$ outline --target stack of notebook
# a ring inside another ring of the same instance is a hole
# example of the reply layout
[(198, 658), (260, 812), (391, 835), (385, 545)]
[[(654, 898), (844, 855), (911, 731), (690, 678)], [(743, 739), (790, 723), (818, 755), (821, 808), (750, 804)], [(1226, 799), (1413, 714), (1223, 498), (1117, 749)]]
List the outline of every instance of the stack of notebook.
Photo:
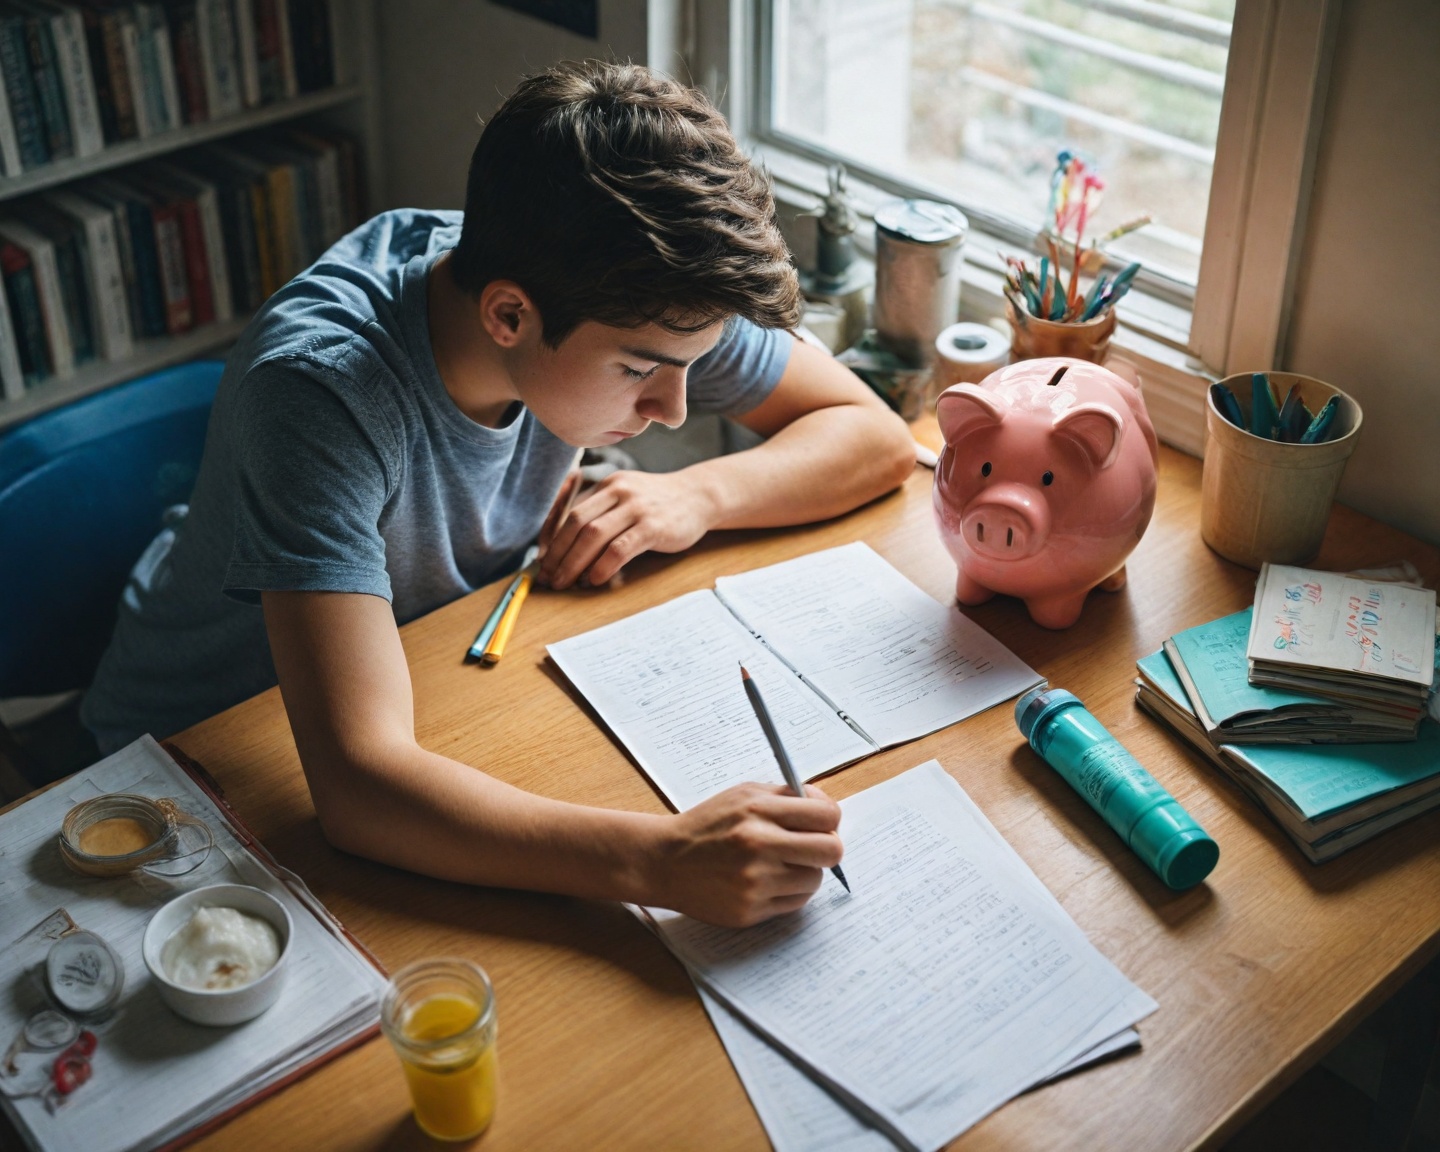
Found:
[(1415, 721), (1390, 712), (1342, 702), (1326, 696), (1250, 682), (1246, 654), (1252, 632), (1253, 609), (1249, 609), (1176, 634), (1164, 643), (1164, 652), (1181, 684), (1199, 725), (1213, 744), (1336, 743), (1366, 743), (1415, 739)]
[(1268, 563), (1261, 570), (1247, 651), (1251, 683), (1318, 695), (1371, 718), (1387, 716), (1397, 729), (1414, 737), (1434, 680), (1436, 597), (1434, 590)]
[[(1137, 704), (1178, 733), (1267, 810), (1312, 862), (1327, 860), (1400, 822), (1440, 804), (1440, 725), (1422, 717), (1435, 662), (1435, 595), (1428, 589), (1269, 565), (1262, 571), (1255, 607), (1176, 634), (1157, 652), (1138, 661)], [(1418, 684), (1421, 691), (1395, 691), (1394, 684)]]

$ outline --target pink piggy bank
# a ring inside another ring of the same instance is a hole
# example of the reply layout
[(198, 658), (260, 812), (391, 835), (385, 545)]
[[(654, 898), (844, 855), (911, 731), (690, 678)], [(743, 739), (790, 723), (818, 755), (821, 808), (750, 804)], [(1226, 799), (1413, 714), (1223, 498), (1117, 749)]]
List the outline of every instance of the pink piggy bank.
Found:
[(1099, 365), (1066, 357), (1021, 361), (992, 373), (980, 385), (960, 384), (947, 389), (937, 400), (937, 416), (946, 442), (935, 473), (934, 508), (943, 541), (958, 565), (957, 599), (964, 605), (981, 604), (998, 592), (1021, 598), (1034, 621), (1055, 630), (1075, 623), (1090, 589), (1118, 590), (1125, 584), (1125, 562), (1150, 522), (1156, 493), (1157, 440), (1137, 386)]

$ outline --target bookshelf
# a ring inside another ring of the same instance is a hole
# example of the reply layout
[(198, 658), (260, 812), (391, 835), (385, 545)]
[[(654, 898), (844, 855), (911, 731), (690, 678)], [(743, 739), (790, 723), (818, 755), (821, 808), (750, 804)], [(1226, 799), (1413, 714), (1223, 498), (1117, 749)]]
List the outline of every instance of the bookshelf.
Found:
[(360, 84), (347, 84), (219, 119), (186, 126), (141, 140), (133, 140), (107, 146), (102, 152), (89, 157), (56, 161), (15, 177), (0, 178), (0, 203), (114, 169), (229, 136), (281, 123), (331, 109), (362, 98), (366, 92)]
[[(375, 39), (376, 12), (372, 0), (328, 0), (335, 78), (332, 86), (198, 123), (190, 123), (143, 138), (111, 143), (91, 156), (52, 161), (14, 176), (0, 176), (0, 218), (15, 203), (32, 194), (60, 190), (71, 183), (106, 174), (124, 175), (132, 165), (166, 158), (202, 144), (219, 142), (263, 128), (292, 124), (345, 130), (358, 144), (362, 183), (374, 196), (381, 170), (379, 160), (378, 60)], [(71, 374), (48, 377), (12, 399), (0, 396), (0, 430), (133, 378), (197, 357), (223, 354), (235, 342), (254, 312), (237, 307), (234, 318), (210, 323), (173, 335), (133, 340), (133, 352), (119, 360), (93, 360), (77, 367)]]

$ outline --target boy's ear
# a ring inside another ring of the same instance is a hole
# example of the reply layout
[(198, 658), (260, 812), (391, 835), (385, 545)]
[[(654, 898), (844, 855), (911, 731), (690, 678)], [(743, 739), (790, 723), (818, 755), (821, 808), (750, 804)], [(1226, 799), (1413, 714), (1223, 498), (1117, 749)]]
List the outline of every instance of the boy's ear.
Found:
[(505, 280), (497, 280), (487, 283), (481, 293), (479, 302), (481, 322), (487, 332), (497, 345), (504, 348), (514, 348), (524, 339), (527, 327), (540, 325), (539, 313), (530, 297), (516, 282)]

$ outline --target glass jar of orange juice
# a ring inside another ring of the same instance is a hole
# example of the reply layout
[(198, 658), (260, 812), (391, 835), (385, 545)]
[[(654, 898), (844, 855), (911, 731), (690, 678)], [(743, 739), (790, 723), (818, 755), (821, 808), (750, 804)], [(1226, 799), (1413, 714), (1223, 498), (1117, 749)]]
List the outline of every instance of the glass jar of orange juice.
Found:
[(391, 980), (382, 1003), (382, 1028), (401, 1060), (412, 1097), (417, 1124), (429, 1135), (440, 1140), (459, 1141), (476, 1137), (490, 1125), (496, 1105), (496, 1017), (493, 990), (487, 974), (475, 964), (458, 958), (417, 961), (399, 970)]

